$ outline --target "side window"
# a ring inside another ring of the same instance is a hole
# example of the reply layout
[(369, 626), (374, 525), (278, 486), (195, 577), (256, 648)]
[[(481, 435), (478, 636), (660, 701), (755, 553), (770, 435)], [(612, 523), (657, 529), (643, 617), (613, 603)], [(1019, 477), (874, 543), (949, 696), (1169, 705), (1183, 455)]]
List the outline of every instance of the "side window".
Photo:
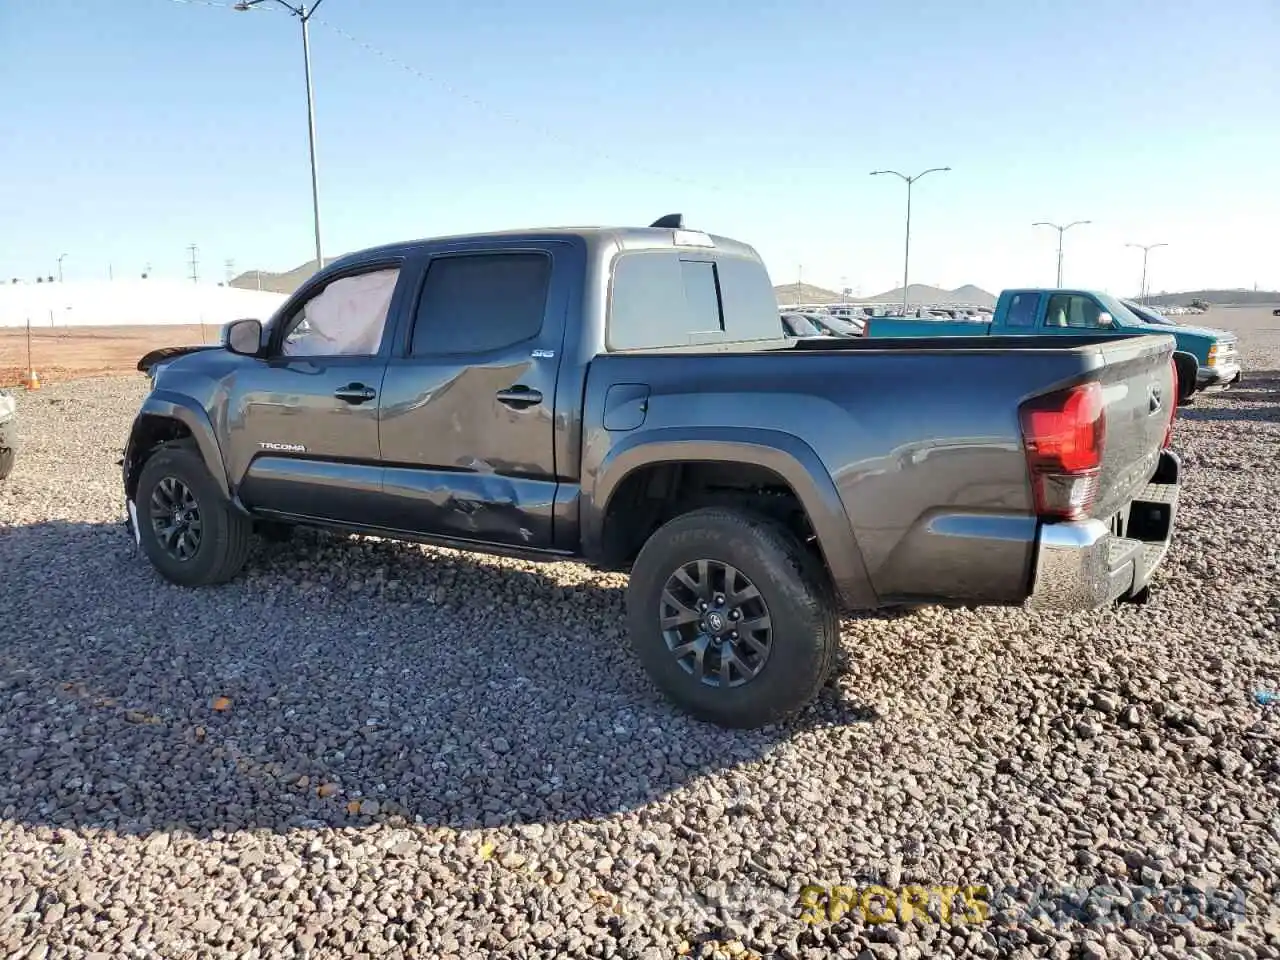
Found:
[(537, 336), (542, 328), (550, 282), (551, 258), (539, 252), (468, 254), (436, 257), (429, 265), (414, 319), (411, 350), (413, 356), (481, 353), (509, 347)]
[(1051, 308), (1054, 301), (1060, 301), (1058, 315), (1059, 320), (1065, 316), (1065, 323), (1060, 325), (1073, 328), (1095, 329), (1100, 327), (1099, 318), (1102, 309), (1092, 298), (1080, 295), (1056, 295), (1051, 302)]
[(1019, 293), (1012, 297), (1006, 319), (1006, 326), (1013, 327), (1034, 327), (1041, 295), (1032, 293)]
[[(731, 313), (724, 287), (723, 261), (693, 259), (688, 253), (662, 251), (622, 253), (614, 262), (607, 321), (607, 343), (610, 350), (654, 348), (694, 343), (699, 335), (720, 334), (726, 330)], [(776, 338), (779, 324), (771, 289), (765, 304), (770, 307), (766, 320), (772, 336)]]
[(1068, 295), (1060, 294), (1051, 295), (1047, 306), (1044, 325), (1050, 328), (1064, 328), (1068, 326), (1068, 319), (1070, 311), (1070, 302), (1072, 298)]
[(392, 297), (401, 271), (396, 267), (336, 279), (304, 303), (286, 322), (282, 336), (281, 354), (292, 357), (371, 356), (378, 353)]

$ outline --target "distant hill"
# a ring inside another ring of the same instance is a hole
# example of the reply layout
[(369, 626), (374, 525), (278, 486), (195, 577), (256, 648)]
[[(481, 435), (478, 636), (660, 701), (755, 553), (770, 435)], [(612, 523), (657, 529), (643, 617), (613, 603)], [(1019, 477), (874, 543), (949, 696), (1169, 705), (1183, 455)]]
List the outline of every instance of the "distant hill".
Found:
[(839, 302), (844, 299), (840, 293), (805, 283), (793, 283), (775, 286), (774, 290), (779, 305), (789, 305), (797, 303), (810, 304), (826, 304)]
[[(841, 302), (860, 303), (902, 303), (902, 288), (897, 288), (871, 297), (857, 298), (846, 298), (834, 291), (808, 284), (800, 284), (798, 299), (796, 283), (775, 286), (774, 290), (779, 304), (784, 306), (798, 302), (808, 304), (825, 304)], [(995, 296), (974, 285), (966, 285), (950, 291), (926, 285), (911, 284), (908, 291), (910, 304), (968, 305), (993, 307), (997, 301)]]
[(1228, 290), (1201, 290), (1178, 293), (1170, 293), (1151, 296), (1147, 298), (1153, 306), (1189, 305), (1193, 299), (1201, 299), (1211, 304), (1224, 305), (1250, 305), (1280, 303), (1280, 291), (1259, 291), (1242, 289)]
[[(316, 272), (315, 261), (311, 260), (284, 273), (253, 270), (244, 272), (230, 281), (230, 286), (245, 289), (270, 291), (285, 294), (291, 294), (304, 282)], [(324, 259), (326, 266), (337, 258), (329, 257)]]
[[(965, 285), (950, 291), (928, 285), (912, 284), (908, 288), (908, 303), (913, 304), (966, 305), (994, 307), (997, 297), (975, 285)], [(899, 303), (903, 300), (902, 288), (897, 288), (865, 299), (861, 302), (876, 302)]]

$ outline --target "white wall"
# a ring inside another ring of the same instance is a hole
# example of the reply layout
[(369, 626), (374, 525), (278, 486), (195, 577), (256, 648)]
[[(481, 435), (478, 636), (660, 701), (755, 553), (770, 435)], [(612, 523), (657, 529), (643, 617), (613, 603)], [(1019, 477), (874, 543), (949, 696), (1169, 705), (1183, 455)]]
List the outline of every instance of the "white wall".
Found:
[(220, 325), (244, 317), (255, 317), (265, 321), (286, 298), (276, 293), (162, 279), (104, 281), (72, 281), (41, 284), (0, 284), (0, 327), (25, 326), (29, 317), (33, 327), (188, 324)]

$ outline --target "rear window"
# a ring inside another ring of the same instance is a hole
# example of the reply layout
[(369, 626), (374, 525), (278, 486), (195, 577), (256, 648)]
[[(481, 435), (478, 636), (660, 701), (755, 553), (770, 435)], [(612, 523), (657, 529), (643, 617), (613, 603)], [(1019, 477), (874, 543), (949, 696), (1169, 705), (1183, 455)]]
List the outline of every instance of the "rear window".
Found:
[(1020, 293), (1013, 296), (1011, 300), (1006, 320), (1006, 325), (1012, 327), (1029, 327), (1034, 326), (1041, 295), (1032, 293)]
[(766, 270), (758, 261), (736, 256), (713, 257), (710, 253), (660, 250), (621, 254), (614, 262), (607, 327), (607, 347), (612, 350), (639, 349), (741, 339), (777, 338), (780, 334), (775, 297)]

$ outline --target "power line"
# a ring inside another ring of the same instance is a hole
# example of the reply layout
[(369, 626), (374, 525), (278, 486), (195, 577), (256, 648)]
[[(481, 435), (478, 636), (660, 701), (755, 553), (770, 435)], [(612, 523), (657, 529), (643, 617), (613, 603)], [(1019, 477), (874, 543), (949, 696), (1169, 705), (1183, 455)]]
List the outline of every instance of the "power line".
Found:
[(315, 21), (338, 36), (359, 47), (388, 63), (395, 66), (428, 83), (434, 84), (454, 96), (508, 123), (537, 133), (554, 142), (580, 152), (588, 152), (609, 163), (626, 166), (654, 177), (722, 194), (727, 192), (717, 186), (637, 164), (596, 148), (568, 141), (548, 128), (527, 122), (514, 114), (496, 107), (471, 95), (438, 77), (428, 74), (317, 16)]

